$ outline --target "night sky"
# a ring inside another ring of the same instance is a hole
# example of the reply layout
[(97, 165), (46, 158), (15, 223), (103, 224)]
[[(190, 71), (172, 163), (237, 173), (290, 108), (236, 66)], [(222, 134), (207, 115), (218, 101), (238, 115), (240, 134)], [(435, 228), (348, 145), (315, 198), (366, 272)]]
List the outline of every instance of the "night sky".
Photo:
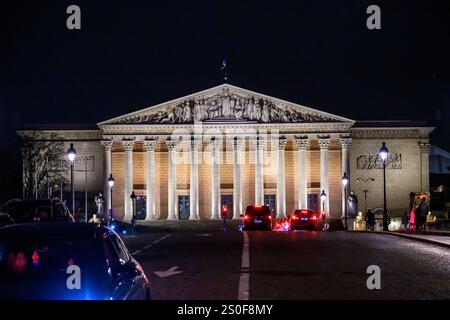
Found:
[[(398, 119), (427, 120), (438, 128), (433, 136), (432, 143), (445, 148), (450, 148), (450, 1), (291, 1), (252, 2), (210, 1), (205, 2), (179, 1), (27, 1), (1, 1), (0, 100), (0, 146), (15, 142), (15, 130), (26, 123), (95, 123), (158, 103), (221, 84), (220, 68), (224, 54), (228, 59), (230, 83), (239, 86), (356, 120), (393, 120)], [(71, 4), (80, 5), (82, 12), (82, 31), (69, 31), (66, 27), (66, 8)], [(380, 5), (382, 15), (382, 29), (373, 31), (366, 29), (366, 7), (371, 4)]]

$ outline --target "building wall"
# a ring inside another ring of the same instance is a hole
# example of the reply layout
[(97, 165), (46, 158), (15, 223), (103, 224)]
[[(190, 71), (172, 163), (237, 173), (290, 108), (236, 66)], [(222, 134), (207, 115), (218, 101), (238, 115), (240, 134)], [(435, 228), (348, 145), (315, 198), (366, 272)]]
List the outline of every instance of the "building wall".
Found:
[[(373, 154), (377, 153), (384, 140), (391, 153), (401, 153), (402, 163), (401, 169), (392, 169), (388, 168), (386, 171), (387, 205), (389, 212), (394, 215), (399, 215), (409, 208), (409, 192), (421, 192), (421, 154), (418, 145), (418, 139), (353, 139), (351, 146), (351, 187), (358, 197), (360, 211), (364, 211), (364, 189), (369, 190), (367, 197), (367, 204), (368, 208), (383, 208), (383, 169), (377, 169), (363, 170), (357, 168), (357, 159), (358, 155)], [(374, 178), (375, 182), (368, 182), (364, 187), (364, 183), (356, 182), (356, 178)], [(428, 178), (428, 168), (424, 163), (423, 171), (426, 179)]]

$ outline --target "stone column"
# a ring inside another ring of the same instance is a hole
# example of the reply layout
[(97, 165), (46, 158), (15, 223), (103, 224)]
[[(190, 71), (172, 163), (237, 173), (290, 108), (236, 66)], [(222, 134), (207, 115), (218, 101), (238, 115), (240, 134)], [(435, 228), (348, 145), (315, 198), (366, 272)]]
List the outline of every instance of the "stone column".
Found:
[(103, 195), (105, 199), (106, 208), (105, 214), (109, 215), (110, 210), (112, 206), (109, 186), (108, 181), (109, 177), (112, 172), (112, 152), (113, 140), (104, 140), (100, 142), (104, 150), (103, 159)]
[(263, 160), (264, 160), (263, 156), (265, 141), (261, 138), (256, 139), (256, 151), (255, 149), (256, 154), (255, 177), (255, 205), (264, 205), (264, 181)]
[(190, 143), (190, 215), (189, 220), (199, 220), (199, 211), (198, 178), (198, 166), (199, 162), (198, 153), (202, 141), (199, 139), (192, 136)]
[(420, 184), (422, 193), (423, 192), (428, 192), (430, 191), (429, 182), (429, 161), (430, 143), (427, 141), (419, 141), (418, 143), (420, 151), (420, 155), (421, 175)]
[(285, 149), (287, 141), (283, 135), (279, 140), (278, 147), (278, 164), (277, 187), (277, 195), (276, 199), (277, 203), (277, 218), (282, 218), (286, 217), (286, 206), (285, 183)]
[(176, 155), (176, 150), (177, 142), (168, 140), (166, 142), (168, 149), (168, 209), (168, 215), (167, 220), (178, 220), (177, 195), (177, 183), (176, 160), (177, 162)]
[(308, 181), (307, 177), (308, 173), (307, 150), (308, 145), (309, 141), (307, 136), (299, 136), (301, 137), (296, 137), (296, 141), (298, 150), (297, 169), (298, 194), (298, 202), (297, 209), (308, 209)]
[[(342, 166), (341, 175), (342, 176), (346, 173), (349, 180), (348, 182), (347, 189), (347, 196), (350, 194), (351, 188), (350, 162), (350, 152), (351, 138), (346, 136), (344, 137), (340, 137), (341, 151), (341, 162)], [(342, 213), (341, 218), (345, 217), (345, 200), (346, 202), (344, 188), (341, 183), (342, 191)]]
[(130, 221), (132, 217), (132, 206), (130, 196), (133, 190), (133, 154), (134, 140), (123, 140), (123, 144), (125, 151), (125, 161), (124, 184), (124, 221)]
[(152, 220), (156, 220), (156, 215), (155, 192), (155, 185), (154, 187), (155, 181), (155, 148), (158, 140), (151, 139), (144, 141), (144, 145), (146, 150), (147, 158), (147, 164), (146, 187), (146, 216), (145, 220), (147, 221)]
[[(325, 211), (328, 217), (330, 215), (329, 208), (329, 201), (330, 197), (329, 190), (328, 167), (328, 149), (330, 140), (330, 136), (318, 136), (320, 149), (320, 192), (325, 191), (326, 195), (325, 206), (323, 206), (323, 202), (324, 201), (320, 200), (320, 204), (321, 211)], [(318, 198), (320, 199), (320, 194)]]
[(211, 153), (212, 157), (211, 156), (212, 164), (212, 193), (211, 191), (212, 196), (211, 209), (212, 209), (211, 218), (213, 220), (221, 218), (221, 205), (220, 182), (220, 151), (222, 144), (218, 140), (213, 138), (211, 142), (212, 149)]
[(242, 209), (243, 205), (242, 200), (242, 185), (241, 168), (242, 152), (244, 145), (244, 140), (236, 137), (234, 140), (233, 163), (234, 172), (233, 181), (233, 219), (240, 219), (240, 215), (242, 214)]

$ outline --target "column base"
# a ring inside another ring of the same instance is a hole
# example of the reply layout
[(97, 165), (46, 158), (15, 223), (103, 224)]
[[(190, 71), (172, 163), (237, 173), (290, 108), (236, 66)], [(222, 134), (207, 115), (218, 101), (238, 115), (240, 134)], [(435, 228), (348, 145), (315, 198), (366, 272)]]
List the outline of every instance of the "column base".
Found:
[(193, 220), (196, 221), (201, 219), (197, 216), (195, 217), (189, 217), (189, 220)]
[(144, 221), (153, 221), (157, 220), (156, 216), (152, 216), (150, 217), (146, 217)]

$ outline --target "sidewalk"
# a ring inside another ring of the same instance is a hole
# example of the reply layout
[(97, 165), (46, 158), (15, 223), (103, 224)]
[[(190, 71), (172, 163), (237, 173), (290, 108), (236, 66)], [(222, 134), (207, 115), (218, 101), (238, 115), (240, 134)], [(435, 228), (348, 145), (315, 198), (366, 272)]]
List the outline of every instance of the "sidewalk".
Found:
[(421, 242), (426, 243), (432, 244), (444, 247), (450, 248), (450, 232), (446, 231), (436, 231), (422, 231), (417, 233), (409, 231), (373, 231), (375, 232), (367, 231), (348, 231), (351, 232), (385, 234), (399, 237)]

